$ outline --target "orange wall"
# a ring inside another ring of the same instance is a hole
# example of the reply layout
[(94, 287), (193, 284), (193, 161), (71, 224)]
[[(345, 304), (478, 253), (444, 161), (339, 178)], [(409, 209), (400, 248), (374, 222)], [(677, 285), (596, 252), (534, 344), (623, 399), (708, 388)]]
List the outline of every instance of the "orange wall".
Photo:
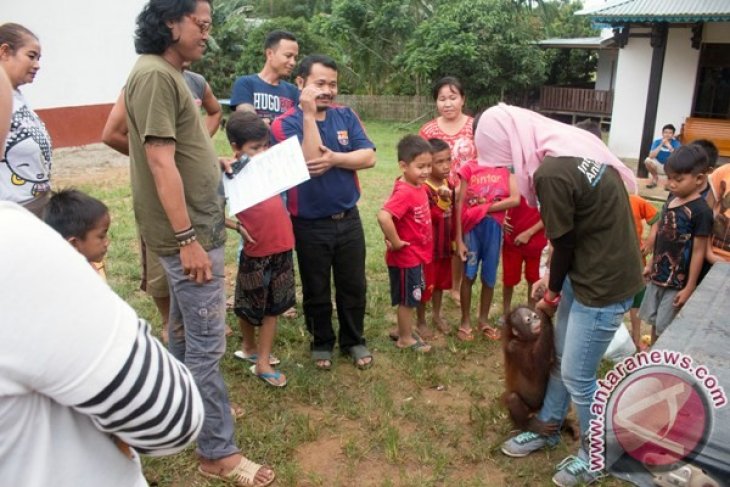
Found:
[(69, 147), (101, 142), (102, 131), (113, 104), (94, 105), (71, 107), (64, 107), (35, 110), (44, 123), (51, 137), (54, 148)]

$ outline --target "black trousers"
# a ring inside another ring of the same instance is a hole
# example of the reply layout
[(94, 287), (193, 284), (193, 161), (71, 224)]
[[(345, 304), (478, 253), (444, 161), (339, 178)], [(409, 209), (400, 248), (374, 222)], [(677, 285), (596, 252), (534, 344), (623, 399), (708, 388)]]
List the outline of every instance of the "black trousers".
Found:
[[(296, 241), (296, 251), (303, 293), (303, 307), (307, 329), (312, 336), (311, 350), (331, 352), (337, 340), (342, 352), (347, 352), (350, 347), (357, 345), (365, 345), (363, 334), (366, 299), (365, 259), (366, 253), (364, 233), (358, 210), (356, 206), (337, 218), (305, 219), (291, 217)], [(339, 325), (339, 341), (332, 327), (332, 312), (331, 283), (334, 279), (335, 300)]]

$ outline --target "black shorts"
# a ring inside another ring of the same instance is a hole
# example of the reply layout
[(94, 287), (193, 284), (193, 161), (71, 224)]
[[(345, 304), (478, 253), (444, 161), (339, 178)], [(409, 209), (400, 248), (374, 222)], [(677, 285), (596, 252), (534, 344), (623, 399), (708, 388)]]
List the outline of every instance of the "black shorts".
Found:
[(242, 250), (240, 258), (235, 291), (234, 311), (236, 315), (244, 319), (254, 326), (261, 326), (264, 316), (277, 316), (283, 313), (295, 304), (295, 283), (292, 250), (264, 257), (254, 257), (246, 256)]
[(388, 267), (390, 284), (391, 298), (391, 303), (393, 306), (400, 305), (412, 308), (417, 307), (421, 302), (422, 294), (425, 288), (423, 272), (423, 266), (419, 265), (411, 268)]

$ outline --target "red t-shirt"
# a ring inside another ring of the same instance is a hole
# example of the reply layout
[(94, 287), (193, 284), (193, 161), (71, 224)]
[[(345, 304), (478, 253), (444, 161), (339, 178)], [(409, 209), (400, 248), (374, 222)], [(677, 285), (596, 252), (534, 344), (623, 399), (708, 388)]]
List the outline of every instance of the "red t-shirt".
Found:
[(386, 250), (386, 262), (388, 266), (403, 268), (414, 267), (422, 264), (431, 262), (433, 251), (431, 221), (428, 197), (423, 186), (414, 187), (398, 178), (395, 183), (393, 192), (382, 208), (393, 216), (396, 229), (401, 240), (406, 241), (410, 244), (397, 251)]
[(235, 215), (256, 243), (245, 242), (244, 253), (250, 257), (264, 257), (291, 250), (294, 246), (294, 235), (291, 220), (280, 195), (276, 195)]
[(515, 237), (540, 221), (540, 214), (538, 209), (529, 206), (525, 198), (521, 196), (519, 206), (506, 210), (506, 214), (509, 218), (509, 222), (513, 228), (511, 233), (504, 232), (504, 244), (507, 246), (513, 246), (519, 248), (523, 255), (532, 256), (539, 256), (544, 248), (547, 244), (547, 239), (543, 229), (535, 233), (526, 244), (515, 246), (514, 241)]
[(458, 173), (460, 178), (465, 181), (467, 185), (462, 210), (462, 231), (464, 235), (475, 227), (479, 222), (487, 216), (494, 218), (499, 224), (503, 223), (505, 211), (488, 213), (489, 206), (494, 202), (502, 200), (510, 195), (509, 181), (510, 171), (505, 167), (488, 167), (479, 165), (473, 160), (462, 166)]
[(438, 188), (429, 181), (424, 185), (429, 199), (433, 236), (433, 260), (437, 259), (450, 258), (452, 254), (453, 228), (454, 187), (449, 180), (443, 182), (451, 192), (451, 198), (447, 201), (440, 198), (438, 194)]
[(466, 122), (456, 134), (450, 135), (442, 131), (437, 122), (437, 119), (433, 119), (422, 126), (419, 132), (420, 136), (427, 140), (431, 138), (437, 138), (445, 141), (449, 146), (451, 150), (451, 166), (449, 179), (455, 186), (459, 184), (458, 171), (461, 166), (471, 160), (476, 159), (477, 155), (473, 140), (473, 117), (468, 116)]

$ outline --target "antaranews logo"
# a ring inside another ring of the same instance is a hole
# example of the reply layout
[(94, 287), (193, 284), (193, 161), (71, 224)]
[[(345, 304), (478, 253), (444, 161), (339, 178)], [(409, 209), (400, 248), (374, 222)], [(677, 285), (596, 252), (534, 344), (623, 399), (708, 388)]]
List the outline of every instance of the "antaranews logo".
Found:
[(641, 352), (618, 363), (599, 381), (592, 406), (593, 418), (590, 425), (589, 462), (591, 471), (600, 471), (606, 469), (606, 433), (615, 435), (615, 444), (632, 458), (649, 468), (659, 468), (689, 461), (701, 451), (712, 426), (713, 410), (727, 405), (727, 398), (717, 379), (705, 366), (694, 363), (692, 357), (679, 352), (667, 350), (654, 350), (647, 352)]

